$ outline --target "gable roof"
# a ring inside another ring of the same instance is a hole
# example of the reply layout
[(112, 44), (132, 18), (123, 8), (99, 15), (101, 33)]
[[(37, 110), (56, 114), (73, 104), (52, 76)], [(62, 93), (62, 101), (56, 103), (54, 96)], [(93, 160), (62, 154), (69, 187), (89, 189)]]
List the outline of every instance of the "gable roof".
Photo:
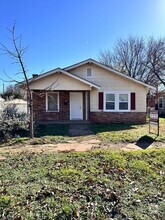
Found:
[(57, 73), (62, 73), (68, 76), (84, 83), (90, 86), (90, 87), (94, 87), (98, 89), (100, 88), (100, 86), (87, 80), (75, 75), (75, 74), (70, 73), (64, 70), (65, 69), (58, 68), (53, 70), (52, 70), (44, 73), (40, 75), (36, 76), (33, 78), (29, 79), (29, 83), (31, 83), (35, 81), (51, 75)]
[[(69, 66), (62, 69), (61, 68), (57, 68), (50, 71), (48, 71), (40, 75), (35, 74), (37, 75), (36, 76), (29, 79), (29, 82), (30, 84), (35, 81), (51, 75), (57, 73), (62, 73), (83, 83), (85, 83), (85, 84), (95, 88), (100, 89), (100, 86), (95, 83), (92, 82), (78, 76), (74, 74), (69, 72), (71, 70), (84, 65), (87, 64), (94, 64), (99, 67), (112, 73), (122, 77), (126, 79), (130, 80), (140, 85), (142, 85), (150, 89), (156, 90), (156, 88), (150, 85), (138, 80), (131, 77), (122, 73), (107, 66), (93, 59), (90, 58), (85, 60)], [(23, 85), (25, 81), (24, 81), (17, 84), (19, 86)]]
[(86, 64), (95, 64), (95, 65), (111, 72), (122, 77), (130, 80), (134, 82), (149, 88), (152, 89), (154, 89), (155, 91), (156, 88), (150, 85), (138, 80), (124, 74), (107, 66), (106, 66), (103, 64), (102, 64), (99, 62), (93, 59), (89, 58), (89, 59), (82, 61), (73, 65), (69, 66), (63, 69), (66, 71), (69, 71), (76, 68)]

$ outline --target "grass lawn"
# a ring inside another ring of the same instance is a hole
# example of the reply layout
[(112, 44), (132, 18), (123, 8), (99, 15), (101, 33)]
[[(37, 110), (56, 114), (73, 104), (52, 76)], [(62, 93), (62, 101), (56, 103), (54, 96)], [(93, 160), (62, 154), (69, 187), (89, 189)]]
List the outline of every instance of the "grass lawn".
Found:
[[(95, 133), (92, 137), (92, 138), (96, 138), (99, 139), (104, 146), (109, 144), (110, 143), (131, 143), (141, 141), (146, 141), (150, 144), (153, 142), (161, 143), (165, 144), (165, 118), (160, 118), (160, 134), (158, 137), (154, 134), (149, 134), (149, 124), (138, 125), (126, 124), (93, 124), (89, 125), (91, 130)], [(18, 138), (10, 139), (10, 140), (6, 145), (29, 144), (33, 145), (44, 144), (50, 144), (65, 143), (70, 140), (74, 140), (78, 142), (80, 142), (84, 140), (85, 139), (90, 139), (91, 135), (90, 136), (72, 137), (69, 136), (69, 125), (60, 124), (58, 125), (43, 125), (36, 128), (35, 133), (35, 138), (32, 140), (28, 140), (30, 139), (26, 137), (24, 138)], [(156, 133), (156, 126), (152, 126), (151, 132), (152, 131)]]
[(35, 137), (51, 136), (68, 136), (68, 133), (69, 125), (61, 124), (57, 124), (51, 125), (53, 124), (49, 124), (47, 125), (40, 125), (36, 128), (35, 133)]
[[(99, 124), (93, 124), (92, 123), (91, 128), (101, 141), (106, 143), (111, 141), (112, 142), (136, 142), (140, 140), (143, 141), (161, 141), (159, 142), (165, 141), (165, 118), (160, 118), (160, 134), (158, 137), (154, 134), (149, 134), (149, 125), (147, 124), (140, 125), (124, 124), (103, 124), (105, 125)], [(158, 133), (157, 132), (156, 126), (152, 126), (150, 130), (154, 133)]]
[[(69, 126), (67, 125), (55, 125), (57, 124), (51, 125), (41, 125), (37, 127), (36, 126), (34, 137), (35, 138), (30, 140), (29, 137), (25, 137), (13, 138), (9, 140), (5, 143), (5, 145), (9, 146), (21, 144), (39, 145), (40, 144), (49, 144), (53, 143), (54, 144), (61, 143), (65, 143), (68, 139), (68, 132)], [(4, 142), (3, 144), (2, 146), (4, 146)], [(0, 146), (1, 148), (1, 145)]]
[(8, 156), (8, 158), (0, 162), (0, 219), (5, 220), (9, 219), (21, 220), (25, 219), (30, 220), (46, 220), (50, 219), (54, 220), (79, 219), (93, 219), (102, 220), (106, 219), (139, 220), (163, 220), (165, 215), (165, 149), (158, 149), (156, 150), (151, 150), (127, 152), (97, 151), (82, 153), (39, 154), (24, 154)]

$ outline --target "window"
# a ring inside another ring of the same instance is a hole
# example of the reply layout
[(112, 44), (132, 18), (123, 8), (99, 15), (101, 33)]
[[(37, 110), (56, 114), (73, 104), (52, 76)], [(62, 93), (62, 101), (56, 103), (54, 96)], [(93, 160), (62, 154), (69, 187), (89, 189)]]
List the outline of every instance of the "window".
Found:
[(104, 101), (105, 99), (104, 106), (104, 111), (130, 111), (130, 92), (123, 92), (125, 91), (121, 92), (122, 91), (108, 92), (108, 91), (104, 93)]
[(128, 110), (128, 94), (119, 94), (119, 110)]
[(158, 104), (158, 108), (161, 109), (163, 108), (163, 97), (159, 97)]
[(92, 68), (87, 68), (86, 76), (88, 77), (92, 77)]
[(47, 97), (46, 101), (47, 99), (46, 106), (46, 110), (49, 111), (58, 111), (59, 109), (59, 94), (57, 93), (52, 93), (54, 92), (50, 93), (47, 93)]
[(108, 93), (107, 95), (106, 93), (106, 110), (114, 110), (115, 108), (115, 94)]

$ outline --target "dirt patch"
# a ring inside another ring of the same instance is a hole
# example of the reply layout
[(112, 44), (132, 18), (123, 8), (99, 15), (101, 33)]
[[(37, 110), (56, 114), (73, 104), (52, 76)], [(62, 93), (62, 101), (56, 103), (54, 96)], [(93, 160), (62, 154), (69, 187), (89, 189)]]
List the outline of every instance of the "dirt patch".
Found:
[(93, 138), (92, 137), (87, 139), (77, 140), (73, 139), (66, 142), (67, 143), (49, 144), (39, 144), (35, 145), (27, 144), (18, 144), (11, 146), (5, 146), (0, 148), (0, 160), (4, 160), (6, 155), (9, 154), (30, 153), (49, 153), (68, 152), (72, 152), (76, 151), (80, 152), (93, 150), (97, 149), (101, 149), (122, 150), (138, 150), (149, 149), (154, 148), (165, 147), (165, 143), (157, 142), (153, 143), (146, 148), (146, 143), (140, 143), (140, 145), (136, 143), (125, 143), (121, 142), (119, 143), (115, 143), (111, 142), (107, 144), (101, 143), (101, 141), (97, 139)]
[[(95, 148), (99, 148), (100, 144), (100, 141), (95, 139), (90, 139), (92, 140), (79, 142), (73, 140), (69, 141), (66, 143), (51, 144), (33, 145), (21, 145), (21, 144), (13, 146), (7, 146), (0, 148), (0, 155), (10, 154), (25, 153), (42, 153), (61, 152), (66, 152), (79, 151), (77, 152), (87, 151), (91, 150)], [(3, 159), (3, 156), (2, 157)]]

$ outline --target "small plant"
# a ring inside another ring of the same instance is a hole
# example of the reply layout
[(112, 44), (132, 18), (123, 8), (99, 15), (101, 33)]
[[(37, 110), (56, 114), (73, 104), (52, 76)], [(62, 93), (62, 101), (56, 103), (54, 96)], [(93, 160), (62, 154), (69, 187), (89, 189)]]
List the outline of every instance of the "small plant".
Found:
[(28, 133), (27, 132), (29, 124), (29, 118), (27, 114), (23, 113), (19, 113), (18, 110), (15, 105), (13, 106), (8, 105), (3, 111), (1, 115), (0, 126), (0, 141), (6, 141), (9, 139), (13, 137), (23, 136)]

